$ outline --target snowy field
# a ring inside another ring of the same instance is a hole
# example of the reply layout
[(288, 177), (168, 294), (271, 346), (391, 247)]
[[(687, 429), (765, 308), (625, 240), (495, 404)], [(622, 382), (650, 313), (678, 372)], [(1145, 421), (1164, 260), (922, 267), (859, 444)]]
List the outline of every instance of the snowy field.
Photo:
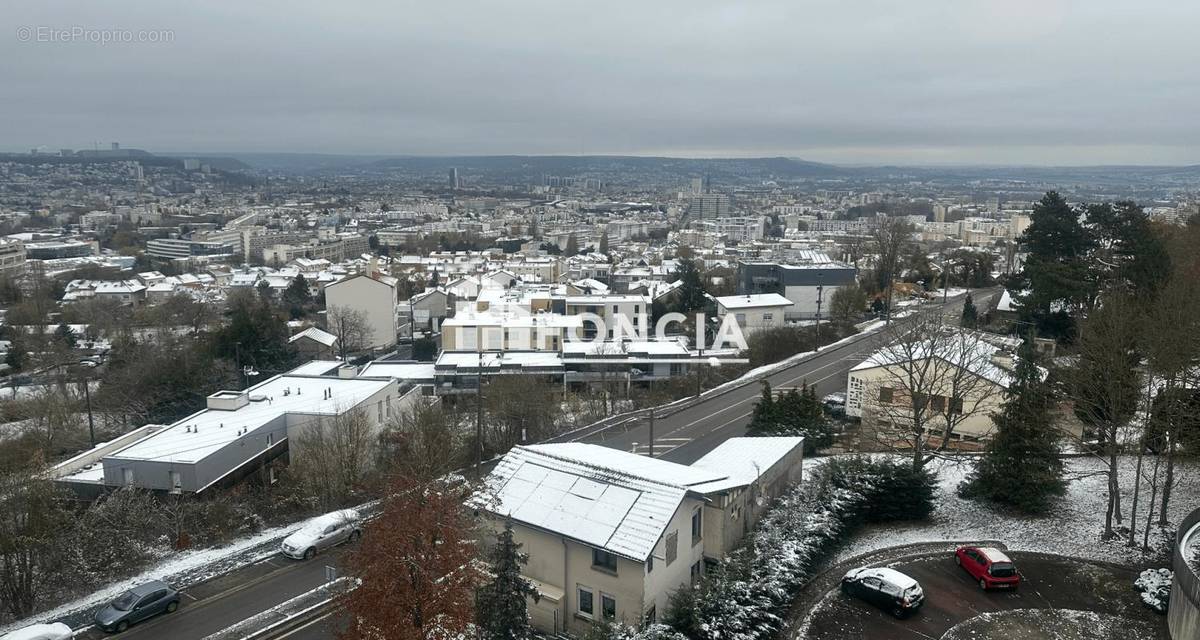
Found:
[[(922, 523), (881, 525), (865, 527), (842, 548), (832, 562), (838, 562), (884, 548), (926, 542), (984, 540), (998, 540), (1012, 550), (1047, 553), (1127, 564), (1146, 561), (1139, 548), (1125, 547), (1125, 540), (1102, 541), (1107, 488), (1106, 465), (1092, 458), (1075, 458), (1066, 463), (1070, 481), (1066, 494), (1050, 514), (1038, 518), (1016, 515), (983, 503), (959, 498), (955, 490), (971, 470), (971, 462), (934, 462), (939, 481), (935, 510), (930, 520)], [(1200, 503), (1200, 464), (1180, 461), (1176, 465), (1177, 484), (1169, 508), (1169, 519), (1175, 525)], [(1130, 457), (1121, 459), (1122, 507), (1127, 515), (1132, 501), (1133, 470), (1137, 459)], [(1138, 542), (1145, 522), (1148, 492), (1144, 481), (1138, 516)], [(1156, 537), (1152, 529), (1151, 546), (1155, 545)]]

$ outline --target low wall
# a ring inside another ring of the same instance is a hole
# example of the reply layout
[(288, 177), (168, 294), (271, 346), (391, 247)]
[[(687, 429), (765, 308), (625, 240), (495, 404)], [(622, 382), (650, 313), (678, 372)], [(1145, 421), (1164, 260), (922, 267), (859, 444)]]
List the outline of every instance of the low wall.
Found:
[(1189, 564), (1185, 558), (1185, 552), (1190, 543), (1200, 538), (1200, 508), (1184, 519), (1177, 532), (1175, 549), (1172, 555), (1172, 568), (1174, 576), (1168, 613), (1168, 627), (1172, 640), (1194, 640), (1200, 637), (1200, 577), (1196, 568)]

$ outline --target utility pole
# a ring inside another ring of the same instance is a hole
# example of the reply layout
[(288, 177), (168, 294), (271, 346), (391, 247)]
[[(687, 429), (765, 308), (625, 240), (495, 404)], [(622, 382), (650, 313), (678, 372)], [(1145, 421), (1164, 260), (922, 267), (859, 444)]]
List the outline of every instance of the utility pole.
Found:
[(477, 388), (476, 428), (477, 448), (477, 467), (481, 465), (484, 451), (482, 428), (482, 396), (483, 352), (481, 348), (478, 353)]
[(652, 405), (649, 409), (649, 443), (648, 454), (650, 458), (654, 458), (654, 406)]
[[(823, 300), (823, 285), (818, 283), (817, 290), (817, 297), (815, 338), (816, 344), (819, 348), (820, 342), (820, 332), (821, 312)], [(818, 273), (818, 279), (821, 277)]]
[(83, 379), (83, 384), (86, 401), (86, 405), (88, 414), (89, 432), (91, 445), (94, 449), (96, 445), (96, 441), (94, 429), (94, 421), (92, 407), (90, 399), (90, 395), (89, 382), (86, 376)]

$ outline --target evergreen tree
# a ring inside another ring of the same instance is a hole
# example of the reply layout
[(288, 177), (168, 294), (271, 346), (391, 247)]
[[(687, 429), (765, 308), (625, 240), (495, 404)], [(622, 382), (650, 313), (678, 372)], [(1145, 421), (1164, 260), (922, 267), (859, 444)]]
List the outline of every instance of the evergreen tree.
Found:
[(565, 256), (569, 257), (577, 255), (578, 251), (578, 241), (575, 233), (571, 232), (568, 237), (566, 248), (563, 252)]
[(1089, 281), (1089, 253), (1094, 244), (1093, 239), (1081, 223), (1079, 213), (1056, 192), (1050, 191), (1036, 204), (1031, 215), (1031, 223), (1020, 239), (1020, 244), (1028, 253), (1018, 285), (1029, 289), (1021, 301), (1024, 310), (1040, 320), (1048, 316), (1056, 305), (1061, 304), (1070, 307), (1082, 307), (1091, 297), (1091, 285)]
[(964, 304), (961, 316), (961, 326), (965, 328), (974, 329), (978, 327), (978, 311), (969, 292), (965, 298)]
[(748, 434), (754, 436), (774, 434), (778, 428), (778, 409), (770, 383), (764, 379), (762, 383), (762, 390), (760, 399), (754, 406), (750, 423), (747, 428)]
[(435, 268), (431, 273), (428, 285), (429, 288), (436, 288), (439, 283), (439, 277), (438, 273)]
[(20, 372), (24, 367), (26, 360), (26, 355), (22, 340), (14, 336), (14, 338), (11, 342), (9, 349), (5, 357), (5, 363), (12, 369), (12, 373)]
[(1045, 381), (1031, 340), (1027, 340), (1021, 350), (1012, 382), (1009, 387), (1005, 404), (999, 414), (993, 416), (996, 431), (985, 452), (961, 490), (964, 497), (985, 499), (1007, 505), (1028, 513), (1042, 513), (1050, 507), (1054, 498), (1065, 493), (1062, 462), (1058, 455), (1057, 431), (1052, 419), (1054, 396), (1051, 386)]
[(598, 249), (599, 253), (607, 255), (609, 250), (609, 240), (608, 235), (606, 230), (601, 233)]
[(312, 298), (306, 278), (303, 274), (298, 274), (282, 295), (282, 299), (284, 303), (289, 309), (290, 314), (294, 319), (299, 318), (304, 316), (306, 307), (311, 303)]
[(68, 348), (74, 348), (77, 341), (74, 332), (65, 322), (58, 325), (54, 333), (54, 339), (58, 341)]
[(699, 269), (694, 260), (687, 258), (681, 258), (678, 262), (674, 275), (676, 281), (683, 281), (676, 293), (676, 306), (675, 311), (686, 314), (690, 312), (702, 310), (706, 307), (708, 302), (702, 276)]
[(497, 536), (496, 544), (490, 554), (492, 579), (478, 590), (476, 608), (479, 627), (487, 638), (494, 640), (519, 640), (531, 637), (531, 631), (526, 601), (527, 595), (538, 601), (539, 593), (521, 574), (521, 568), (527, 561), (527, 555), (520, 552), (522, 545), (514, 540), (511, 522), (506, 520), (504, 528)]

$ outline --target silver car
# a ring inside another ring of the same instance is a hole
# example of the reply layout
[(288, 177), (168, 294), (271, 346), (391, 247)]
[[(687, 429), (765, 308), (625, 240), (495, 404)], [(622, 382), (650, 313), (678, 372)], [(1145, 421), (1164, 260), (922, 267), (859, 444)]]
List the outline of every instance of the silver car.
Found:
[(283, 555), (296, 559), (308, 560), (322, 550), (340, 543), (354, 541), (361, 537), (361, 519), (357, 512), (348, 509), (334, 512), (315, 518), (283, 540), (281, 547)]

